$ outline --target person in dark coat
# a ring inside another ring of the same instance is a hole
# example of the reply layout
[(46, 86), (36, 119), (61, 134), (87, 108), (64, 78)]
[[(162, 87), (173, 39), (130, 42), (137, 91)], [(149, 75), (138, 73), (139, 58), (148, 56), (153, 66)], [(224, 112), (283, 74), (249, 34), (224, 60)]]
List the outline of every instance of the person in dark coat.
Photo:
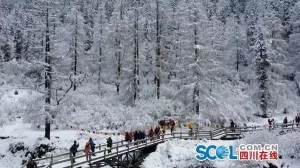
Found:
[(77, 150), (79, 146), (79, 142), (78, 144), (75, 140), (74, 143), (71, 147), (70, 150), (71, 154), (72, 152), (73, 158), (73, 163), (75, 163), (75, 158)]
[(298, 113), (297, 116), (295, 118), (296, 126), (298, 127), (300, 121), (300, 117)]
[(235, 132), (235, 124), (233, 120), (231, 120), (230, 127), (232, 132)]
[(142, 144), (142, 132), (140, 131), (138, 131), (137, 136), (140, 144), (141, 142)]
[(37, 165), (35, 161), (30, 157), (29, 160), (28, 165), (27, 163), (27, 168), (37, 168)]
[(110, 136), (107, 140), (107, 147), (111, 149), (108, 150), (108, 154), (111, 153), (112, 143), (113, 143), (111, 138)]
[(175, 120), (174, 122), (173, 120), (172, 125), (173, 130), (175, 130)]
[(139, 132), (135, 131), (133, 137), (134, 135), (134, 143), (135, 141), (134, 145), (137, 145), (137, 142), (136, 142), (138, 139), (138, 133)]
[(95, 146), (96, 146), (91, 137), (89, 140), (89, 143), (91, 146), (92, 155), (95, 156), (97, 156), (94, 154), (95, 150)]
[(287, 123), (288, 121), (286, 116), (283, 121), (283, 126), (286, 127), (287, 127)]
[(125, 141), (129, 143), (130, 141), (130, 136), (128, 132), (125, 132)]
[(145, 143), (145, 140), (144, 140), (146, 137), (146, 136), (145, 132), (141, 131), (140, 134), (140, 136), (143, 141), (141, 142), (144, 143)]

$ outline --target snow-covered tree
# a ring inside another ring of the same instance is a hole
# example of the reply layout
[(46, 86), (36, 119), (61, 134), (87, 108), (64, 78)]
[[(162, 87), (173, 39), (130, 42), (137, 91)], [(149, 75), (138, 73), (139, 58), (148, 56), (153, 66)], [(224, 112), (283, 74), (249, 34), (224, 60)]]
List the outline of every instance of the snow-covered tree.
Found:
[(270, 100), (270, 95), (268, 89), (268, 70), (270, 66), (270, 61), (269, 63), (267, 52), (267, 48), (265, 42), (264, 35), (260, 32), (258, 35), (256, 42), (253, 48), (253, 54), (255, 54), (255, 59), (256, 69), (257, 79), (259, 87), (259, 100), (260, 104), (259, 105), (262, 112), (262, 116), (267, 116), (268, 104), (269, 98)]

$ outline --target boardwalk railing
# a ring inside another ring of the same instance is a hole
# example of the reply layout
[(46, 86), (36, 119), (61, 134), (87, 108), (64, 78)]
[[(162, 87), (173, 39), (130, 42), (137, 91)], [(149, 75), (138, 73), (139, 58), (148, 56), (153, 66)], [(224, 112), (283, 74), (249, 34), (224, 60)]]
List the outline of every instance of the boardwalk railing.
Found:
[[(153, 145), (164, 142), (165, 140), (177, 138), (178, 139), (219, 139), (226, 136), (238, 136), (245, 132), (252, 132), (262, 130), (268, 128), (269, 130), (281, 128), (283, 130), (293, 130), (298, 127), (295, 123), (290, 123), (286, 124), (278, 123), (271, 127), (267, 126), (263, 127), (264, 126), (241, 127), (233, 128), (229, 127), (216, 129), (215, 130), (207, 131), (198, 130), (186, 132), (175, 132), (168, 134), (164, 134), (157, 137), (147, 137), (144, 139), (132, 142), (128, 142), (121, 140), (122, 141), (113, 142), (113, 148), (106, 148), (107, 144), (100, 144), (96, 147), (96, 151), (92, 154), (103, 154), (92, 159), (90, 161), (84, 161), (73, 163), (73, 159), (77, 160), (81, 158), (85, 158), (84, 150), (78, 150), (76, 154), (82, 154), (73, 158), (72, 154), (70, 152), (48, 157), (43, 158), (35, 159), (36, 162), (44, 161), (49, 163), (46, 165), (39, 165), (38, 168), (51, 168), (56, 165), (63, 163), (69, 162), (68, 167), (72, 167), (82, 165), (86, 163), (90, 163), (99, 161), (114, 157), (140, 149)], [(22, 168), (26, 167), (27, 163), (22, 166)], [(114, 151), (115, 152), (108, 153), (108, 151)]]

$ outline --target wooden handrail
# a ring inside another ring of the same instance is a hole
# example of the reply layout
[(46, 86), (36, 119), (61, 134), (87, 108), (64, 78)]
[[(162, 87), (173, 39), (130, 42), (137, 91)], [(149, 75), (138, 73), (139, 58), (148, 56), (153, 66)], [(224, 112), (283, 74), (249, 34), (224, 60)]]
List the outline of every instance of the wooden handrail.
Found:
[[(109, 150), (118, 150), (115, 152), (111, 152), (110, 154), (106, 154), (107, 150), (107, 143), (103, 144), (99, 144), (99, 150), (93, 153), (96, 154), (104, 153), (104, 155), (90, 160), (93, 161), (112, 156), (117, 155), (124, 152), (128, 152), (132, 150), (141, 148), (145, 147), (162, 142), (169, 139), (180, 138), (187, 138), (194, 139), (206, 137), (210, 137), (212, 139), (217, 136), (226, 135), (230, 135), (232, 127), (226, 127), (224, 128), (219, 128), (214, 130), (208, 131), (197, 130), (193, 131), (191, 136), (191, 132), (174, 132), (172, 133), (159, 135), (157, 138), (155, 136), (152, 138), (148, 136), (144, 139), (139, 140), (132, 142), (124, 142), (124, 140), (113, 142), (113, 146)], [(50, 167), (53, 165), (59, 164), (65, 162), (70, 162), (73, 167), (89, 162), (87, 161), (72, 164), (71, 162), (72, 158), (70, 156), (70, 152), (53, 156), (35, 159), (35, 161), (39, 161), (46, 160), (50, 159), (50, 163), (46, 166)], [(261, 126), (250, 126), (248, 127), (235, 127), (235, 133), (240, 134), (244, 131), (255, 130), (261, 130), (265, 127)], [(290, 129), (295, 127), (296, 123), (289, 123), (285, 124), (281, 123), (277, 123), (273, 126), (277, 128), (280, 127), (283, 129)], [(55, 161), (52, 159), (62, 157), (66, 155), (66, 158), (61, 160)], [(84, 154), (73, 158), (76, 159), (74, 160), (87, 156)], [(22, 167), (23, 168), (28, 164), (28, 160)], [(83, 152), (85, 150), (78, 150), (77, 153)], [(153, 139), (151, 143), (147, 142)], [(137, 142), (137, 145), (131, 145)], [(101, 151), (101, 147), (105, 147), (102, 149)], [(43, 164), (42, 167), (46, 167)]]

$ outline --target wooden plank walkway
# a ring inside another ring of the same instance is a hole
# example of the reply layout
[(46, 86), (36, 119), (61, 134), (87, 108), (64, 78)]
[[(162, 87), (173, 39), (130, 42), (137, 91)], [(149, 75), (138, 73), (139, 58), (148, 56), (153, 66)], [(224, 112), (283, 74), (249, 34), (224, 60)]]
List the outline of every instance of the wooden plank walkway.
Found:
[[(274, 129), (278, 130), (281, 129), (281, 131), (288, 130), (293, 130), (297, 128), (296, 124), (291, 123), (284, 126), (282, 124), (278, 124), (274, 125), (274, 128), (264, 127), (259, 126), (243, 128), (235, 128), (233, 129), (228, 127), (207, 131), (198, 130), (191, 132), (177, 132), (170, 134), (165, 134), (159, 137), (152, 140), (148, 138), (127, 144), (129, 143), (123, 141), (114, 142), (112, 148), (110, 149), (112, 152), (108, 154), (108, 149), (106, 148), (106, 144), (99, 145), (96, 150), (93, 157), (90, 162), (86, 161), (86, 155), (80, 155), (75, 157), (76, 163), (73, 163), (72, 155), (70, 153), (66, 153), (54, 156), (37, 159), (34, 160), (37, 162), (48, 160), (47, 164), (37, 166), (40, 168), (73, 168), (78, 167), (87, 166), (92, 163), (93, 164), (114, 158), (118, 158), (126, 154), (146, 148), (151, 146), (156, 145), (170, 139), (196, 139), (194, 140), (204, 139), (217, 140), (228, 137), (240, 137), (243, 133), (247, 132), (251, 132), (264, 130), (269, 129), (269, 130)], [(80, 150), (76, 153), (83, 153), (83, 150)], [(26, 164), (22, 166), (22, 168), (26, 166)], [(135, 142), (137, 145), (134, 145)]]

